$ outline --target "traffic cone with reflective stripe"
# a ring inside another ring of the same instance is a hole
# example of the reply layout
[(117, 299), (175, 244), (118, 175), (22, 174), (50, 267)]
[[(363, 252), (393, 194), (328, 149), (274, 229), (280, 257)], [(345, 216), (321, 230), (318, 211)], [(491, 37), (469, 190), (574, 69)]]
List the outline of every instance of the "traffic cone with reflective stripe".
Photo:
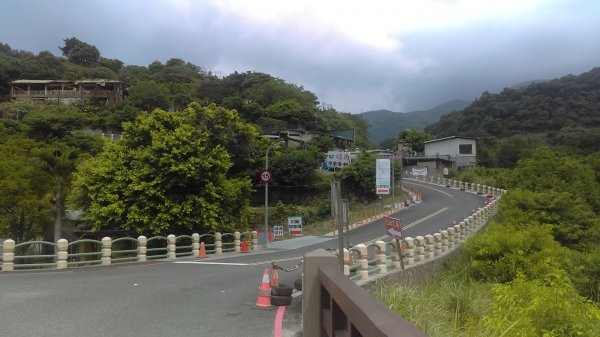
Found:
[(198, 258), (206, 258), (208, 257), (206, 252), (205, 243), (203, 242), (201, 242), (199, 251)]
[(272, 270), (270, 282), (271, 287), (278, 287), (279, 285), (279, 280), (278, 273), (276, 268), (273, 268)]
[(257, 301), (256, 304), (257, 307), (270, 307), (271, 303), (270, 299), (271, 291), (269, 281), (269, 272), (268, 268), (265, 268), (264, 271), (262, 281), (259, 288)]

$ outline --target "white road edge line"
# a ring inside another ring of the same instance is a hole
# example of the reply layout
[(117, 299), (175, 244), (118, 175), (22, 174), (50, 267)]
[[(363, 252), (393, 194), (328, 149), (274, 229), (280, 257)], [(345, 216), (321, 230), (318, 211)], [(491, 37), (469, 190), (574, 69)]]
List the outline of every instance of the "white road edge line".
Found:
[(193, 261), (177, 261), (172, 263), (179, 264), (196, 264), (215, 265), (223, 265), (242, 266), (247, 266), (251, 264), (245, 263), (235, 263), (215, 262), (211, 262)]
[(449, 197), (453, 197), (454, 196), (450, 194), (441, 190), (434, 188), (430, 187), (426, 185), (421, 184), (410, 181), (405, 181), (406, 183), (418, 186), (425, 188), (430, 189), (445, 195)]

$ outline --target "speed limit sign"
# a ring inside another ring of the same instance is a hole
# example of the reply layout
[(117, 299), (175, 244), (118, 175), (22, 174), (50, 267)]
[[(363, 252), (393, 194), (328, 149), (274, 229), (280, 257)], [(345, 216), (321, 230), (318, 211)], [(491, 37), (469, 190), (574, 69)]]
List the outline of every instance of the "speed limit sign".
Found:
[(272, 174), (271, 171), (266, 168), (265, 168), (260, 171), (260, 173), (259, 178), (262, 184), (268, 184), (272, 178)]

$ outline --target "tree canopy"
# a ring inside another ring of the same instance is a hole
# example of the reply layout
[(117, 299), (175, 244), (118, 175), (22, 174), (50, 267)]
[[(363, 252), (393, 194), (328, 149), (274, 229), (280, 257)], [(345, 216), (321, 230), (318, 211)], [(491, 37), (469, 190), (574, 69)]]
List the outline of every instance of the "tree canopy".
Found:
[[(143, 233), (163, 234), (196, 231), (203, 232), (221, 229), (224, 224), (231, 224), (242, 215), (248, 203), (248, 193), (251, 189), (249, 178), (231, 178), (228, 173), (233, 165), (232, 157), (223, 144), (228, 144), (227, 125), (221, 125), (217, 122), (236, 116), (235, 112), (213, 105), (203, 108), (195, 103), (183, 111), (171, 113), (158, 109), (150, 113), (143, 113), (136, 120), (125, 124), (122, 142), (108, 143), (102, 153), (79, 167), (75, 175), (74, 190), (71, 200), (86, 210), (85, 219), (93, 229), (117, 228)], [(241, 129), (250, 127), (239, 121), (231, 126)], [(215, 128), (209, 131), (209, 122)]]

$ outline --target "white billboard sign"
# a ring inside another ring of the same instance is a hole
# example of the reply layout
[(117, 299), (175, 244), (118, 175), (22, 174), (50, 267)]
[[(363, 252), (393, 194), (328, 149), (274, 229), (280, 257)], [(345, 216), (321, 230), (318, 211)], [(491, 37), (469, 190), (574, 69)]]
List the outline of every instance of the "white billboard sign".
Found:
[(390, 159), (376, 159), (376, 194), (381, 195), (386, 194), (390, 194), (391, 182), (391, 163)]

